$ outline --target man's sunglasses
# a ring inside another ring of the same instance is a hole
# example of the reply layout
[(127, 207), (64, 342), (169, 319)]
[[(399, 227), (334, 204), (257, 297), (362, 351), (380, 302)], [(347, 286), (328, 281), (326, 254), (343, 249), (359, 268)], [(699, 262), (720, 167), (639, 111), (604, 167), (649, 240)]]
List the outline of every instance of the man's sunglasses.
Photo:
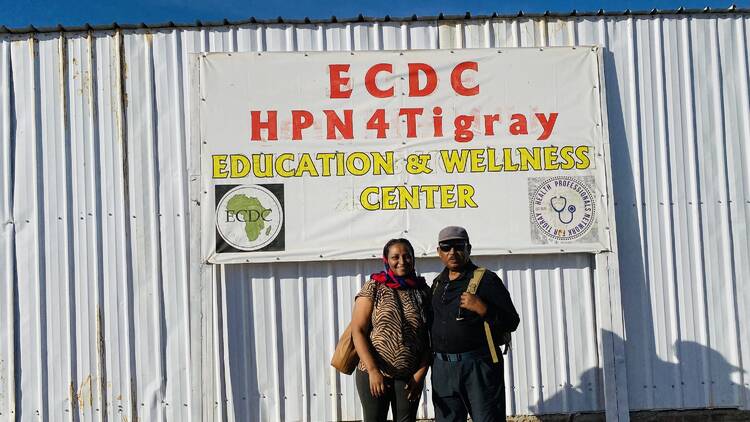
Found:
[(446, 253), (453, 249), (458, 252), (463, 251), (466, 249), (467, 245), (466, 243), (440, 243), (438, 246), (441, 251)]

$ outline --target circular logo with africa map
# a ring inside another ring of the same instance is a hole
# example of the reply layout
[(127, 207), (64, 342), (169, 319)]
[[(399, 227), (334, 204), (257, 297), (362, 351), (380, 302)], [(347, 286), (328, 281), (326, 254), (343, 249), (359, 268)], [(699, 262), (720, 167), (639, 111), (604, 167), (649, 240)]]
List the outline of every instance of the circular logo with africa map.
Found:
[(283, 208), (277, 197), (265, 187), (256, 185), (243, 185), (232, 188), (223, 195), (217, 205), (216, 222), (217, 231), (227, 243), (238, 250), (247, 251), (253, 251), (261, 249), (273, 242), (279, 234), (283, 225)]

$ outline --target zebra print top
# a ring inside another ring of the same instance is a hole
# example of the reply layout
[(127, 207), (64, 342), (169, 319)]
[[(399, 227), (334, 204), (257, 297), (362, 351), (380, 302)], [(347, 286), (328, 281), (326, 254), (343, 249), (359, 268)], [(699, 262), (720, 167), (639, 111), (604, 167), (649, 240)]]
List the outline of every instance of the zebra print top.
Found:
[[(371, 317), (371, 324), (370, 341), (374, 349), (376, 362), (384, 375), (395, 378), (403, 378), (410, 377), (418, 369), (422, 358), (429, 347), (427, 320), (426, 316), (429, 311), (425, 308), (430, 305), (429, 289), (391, 289), (370, 279), (362, 288), (356, 297), (366, 297), (372, 300), (374, 305)], [(364, 362), (360, 361), (358, 368), (366, 373)]]

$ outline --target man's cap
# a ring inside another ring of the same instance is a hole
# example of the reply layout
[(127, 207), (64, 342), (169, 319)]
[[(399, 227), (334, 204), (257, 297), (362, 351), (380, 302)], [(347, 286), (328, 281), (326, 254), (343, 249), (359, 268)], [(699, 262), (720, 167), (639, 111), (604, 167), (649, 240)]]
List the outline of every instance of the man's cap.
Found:
[(455, 226), (447, 226), (440, 231), (438, 237), (438, 242), (440, 243), (449, 241), (454, 240), (463, 240), (469, 243), (469, 237), (467, 231), (463, 227)]

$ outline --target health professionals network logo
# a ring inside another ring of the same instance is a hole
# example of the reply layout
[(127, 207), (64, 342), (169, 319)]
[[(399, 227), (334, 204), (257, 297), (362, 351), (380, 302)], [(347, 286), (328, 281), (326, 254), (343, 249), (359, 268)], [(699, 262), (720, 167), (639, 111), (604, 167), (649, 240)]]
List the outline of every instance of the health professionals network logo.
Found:
[(217, 244), (217, 252), (233, 252), (271, 250), (284, 250), (284, 226), (283, 185), (278, 184), (273, 185), (242, 185), (238, 186), (226, 185), (216, 186), (216, 192), (217, 210), (216, 214)]
[(546, 179), (536, 178), (530, 179), (530, 212), (534, 227), (549, 240), (566, 241), (581, 239), (590, 232), (595, 223), (595, 214), (596, 210), (593, 192), (586, 178), (578, 178), (566, 176), (559, 176)]

